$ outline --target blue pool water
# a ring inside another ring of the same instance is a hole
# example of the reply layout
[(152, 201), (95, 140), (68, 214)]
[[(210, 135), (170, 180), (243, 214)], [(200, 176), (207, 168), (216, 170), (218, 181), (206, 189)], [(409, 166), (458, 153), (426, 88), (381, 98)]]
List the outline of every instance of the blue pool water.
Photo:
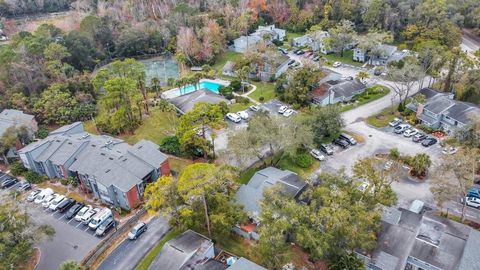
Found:
[(200, 82), (197, 86), (197, 88), (196, 89), (194, 85), (188, 85), (184, 87), (180, 87), (178, 90), (180, 95), (182, 95), (190, 93), (196, 90), (202, 89), (206, 89), (216, 93), (219, 93), (219, 88), (223, 85), (214, 82), (206, 81), (202, 81), (204, 82)]

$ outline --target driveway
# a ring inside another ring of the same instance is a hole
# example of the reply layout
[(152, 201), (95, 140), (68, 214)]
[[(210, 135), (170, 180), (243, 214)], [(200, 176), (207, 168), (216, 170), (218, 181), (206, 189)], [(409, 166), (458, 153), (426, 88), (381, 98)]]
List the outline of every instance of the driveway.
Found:
[(138, 239), (132, 241), (126, 238), (114, 251), (113, 250), (97, 269), (100, 270), (107, 270), (116, 269), (129, 270), (134, 269), (141, 260), (157, 243), (166, 233), (169, 229), (168, 222), (165, 218), (159, 217), (151, 220), (148, 224), (148, 230), (141, 235)]

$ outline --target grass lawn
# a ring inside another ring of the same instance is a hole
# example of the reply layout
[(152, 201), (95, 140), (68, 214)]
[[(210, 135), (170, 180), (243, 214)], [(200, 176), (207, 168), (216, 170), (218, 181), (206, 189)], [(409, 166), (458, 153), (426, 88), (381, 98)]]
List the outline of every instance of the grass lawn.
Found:
[(305, 35), (304, 34), (306, 33), (300, 32), (295, 32), (287, 31), (286, 34), (287, 41), (285, 42), (290, 43), (294, 37), (295, 38)]
[(181, 158), (172, 156), (169, 156), (168, 161), (169, 161), (170, 169), (175, 172), (178, 173), (179, 173), (187, 166), (193, 163), (191, 160)]
[(260, 82), (253, 82), (253, 83), (257, 88), (254, 92), (249, 95), (249, 97), (253, 98), (255, 100), (260, 102), (260, 97), (263, 96), (265, 101), (271, 100), (271, 99), (275, 98), (275, 87), (274, 83)]
[(242, 55), (242, 54), (227, 50), (222, 56), (221, 56), (217, 59), (216, 63), (212, 66), (217, 72), (217, 74), (221, 74), (223, 66), (225, 65), (227, 61), (235, 61), (241, 57)]
[(314, 159), (314, 161), (312, 165), (308, 168), (303, 168), (299, 166), (295, 163), (295, 160), (288, 156), (286, 156), (279, 161), (278, 166), (279, 167), (284, 170), (289, 170), (296, 173), (302, 177), (302, 178), (306, 178), (312, 174), (320, 167), (320, 163), (319, 161)]
[(169, 119), (177, 116), (173, 113), (169, 112), (163, 112), (157, 107), (150, 107), (150, 113), (151, 113), (150, 117), (143, 119), (141, 126), (137, 128), (133, 134), (126, 134), (119, 136), (130, 144), (134, 144), (142, 139), (146, 139), (151, 141), (157, 144), (161, 143), (162, 139), (169, 135), (173, 135), (175, 132), (175, 128), (172, 124)]
[(356, 66), (361, 66), (365, 63), (354, 62), (353, 59), (353, 50), (348, 50), (343, 53), (343, 57), (340, 56), (340, 53), (334, 53), (326, 55), (322, 54), (320, 54), (322, 57), (330, 62), (330, 64), (333, 64), (333, 62), (342, 62), (342, 63), (351, 65)]
[(363, 93), (353, 97), (353, 100), (355, 100), (358, 102), (348, 104), (341, 107), (341, 112), (344, 112), (365, 104), (381, 98), (387, 95), (390, 91), (387, 87), (381, 86), (374, 86), (370, 88), (369, 88)]
[(84, 126), (86, 132), (93, 134), (99, 134), (96, 129), (95, 126), (94, 122), (92, 120), (88, 120), (88, 121), (83, 122)]
[(249, 108), (252, 104), (251, 102), (250, 102), (246, 104), (242, 103), (236, 103), (228, 105), (230, 112), (237, 112), (245, 110)]
[(396, 105), (394, 108), (390, 107), (377, 114), (371, 116), (367, 118), (367, 123), (372, 126), (379, 128), (386, 127), (390, 121), (391, 121), (396, 117), (400, 116), (400, 114), (397, 110), (397, 109)]
[(151, 264), (162, 248), (165, 244), (167, 242), (175, 237), (180, 234), (180, 232), (176, 230), (172, 230), (165, 234), (164, 236), (156, 245), (155, 247), (150, 250), (147, 254), (140, 262), (135, 269), (136, 270), (146, 270)]

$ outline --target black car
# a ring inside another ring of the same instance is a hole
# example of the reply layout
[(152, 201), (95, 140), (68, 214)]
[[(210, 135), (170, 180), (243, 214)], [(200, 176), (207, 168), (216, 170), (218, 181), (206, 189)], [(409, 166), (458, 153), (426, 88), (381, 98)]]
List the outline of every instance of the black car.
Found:
[(437, 139), (430, 137), (428, 138), (424, 140), (423, 139), (422, 146), (427, 147), (428, 147), (437, 143)]
[(102, 223), (101, 223), (95, 232), (95, 235), (100, 236), (106, 235), (105, 234), (109, 231), (116, 226), (116, 221), (112, 218), (114, 217), (110, 217)]
[(82, 203), (77, 203), (69, 209), (65, 217), (68, 219), (72, 219), (85, 205)]
[(332, 147), (330, 145), (322, 144), (321, 144), (319, 148), (320, 148), (320, 150), (328, 155), (333, 155), (334, 152), (333, 151)]
[(338, 138), (334, 140), (333, 143), (345, 149), (348, 148), (349, 144), (350, 146), (349, 142), (346, 141), (342, 139)]
[(293, 65), (295, 62), (295, 60), (290, 60), (288, 63), (288, 65)]
[(16, 184), (17, 182), (18, 184), (18, 180), (15, 178), (7, 178), (7, 179), (2, 181), (1, 186), (2, 189), (8, 188)]
[(58, 207), (57, 206), (57, 210), (61, 213), (65, 212), (76, 203), (76, 201), (72, 199), (69, 199), (62, 201)]

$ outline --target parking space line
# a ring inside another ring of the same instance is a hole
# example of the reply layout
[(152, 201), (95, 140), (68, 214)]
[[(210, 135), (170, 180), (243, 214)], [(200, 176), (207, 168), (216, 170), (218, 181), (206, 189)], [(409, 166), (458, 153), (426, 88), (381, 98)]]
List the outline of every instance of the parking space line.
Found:
[(58, 212), (54, 211), (53, 211), (51, 215), (52, 216)]
[(62, 219), (66, 214), (64, 214), (60, 216), (61, 217), (57, 219), (59, 220)]
[(81, 224), (82, 226), (82, 222), (79, 222), (75, 227), (78, 228)]
[(88, 225), (87, 228), (83, 231), (87, 232), (89, 229)]
[(73, 218), (71, 219), (66, 223), (69, 224), (70, 224), (70, 221), (71, 223), (74, 219)]

